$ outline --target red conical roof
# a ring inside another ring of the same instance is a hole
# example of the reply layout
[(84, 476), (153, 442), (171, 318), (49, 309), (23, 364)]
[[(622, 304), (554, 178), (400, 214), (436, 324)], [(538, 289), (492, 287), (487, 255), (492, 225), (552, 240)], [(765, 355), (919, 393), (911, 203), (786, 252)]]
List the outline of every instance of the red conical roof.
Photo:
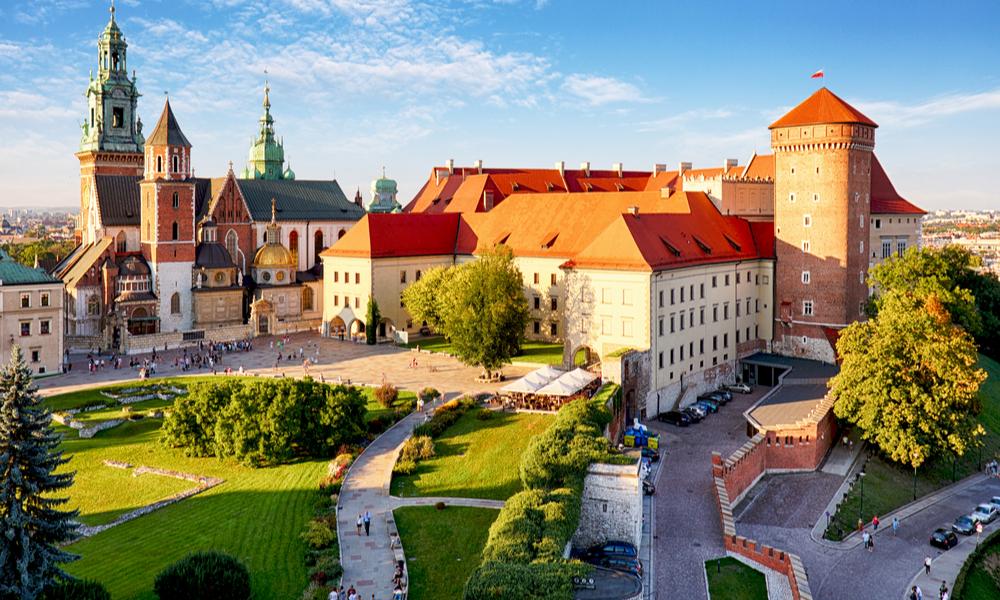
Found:
[(876, 123), (826, 88), (823, 87), (779, 119), (770, 125), (769, 129), (794, 126), (833, 123), (856, 123), (876, 127)]

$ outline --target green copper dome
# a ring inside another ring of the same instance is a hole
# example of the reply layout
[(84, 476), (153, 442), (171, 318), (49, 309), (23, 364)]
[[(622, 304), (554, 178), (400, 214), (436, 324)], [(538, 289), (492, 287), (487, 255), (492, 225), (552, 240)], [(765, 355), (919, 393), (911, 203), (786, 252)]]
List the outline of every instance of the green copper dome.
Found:
[(258, 179), (271, 180), (294, 179), (294, 173), (289, 169), (284, 169), (284, 153), (283, 144), (274, 134), (274, 121), (270, 113), (269, 84), (265, 82), (263, 107), (265, 111), (259, 120), (259, 129), (257, 137), (252, 141), (247, 165), (242, 174), (244, 179)]

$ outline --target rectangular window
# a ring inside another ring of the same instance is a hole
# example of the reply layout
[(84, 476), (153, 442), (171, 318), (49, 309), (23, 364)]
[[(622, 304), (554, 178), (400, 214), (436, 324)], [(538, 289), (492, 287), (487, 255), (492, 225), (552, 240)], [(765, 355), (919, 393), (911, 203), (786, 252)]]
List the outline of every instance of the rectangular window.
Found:
[(701, 339), (699, 342), (699, 354), (704, 354), (704, 349), (705, 343), (704, 345), (705, 340)]
[(736, 276), (736, 284), (739, 285), (741, 281), (741, 278), (740, 273), (737, 273)]
[(684, 345), (680, 346), (680, 355), (679, 357), (680, 361), (684, 361), (685, 357), (685, 350), (683, 346)]
[(876, 218), (875, 220), (874, 218), (874, 225), (875, 229), (881, 229), (881, 220), (880, 218)]
[(736, 340), (737, 346), (741, 341), (741, 335), (739, 331), (737, 329), (736, 334)]
[(658, 293), (658, 306), (663, 308), (664, 304), (664, 295), (663, 290), (659, 290)]
[(789, 193), (789, 201), (790, 203), (794, 203), (795, 201), (795, 193)]
[(20, 304), (21, 308), (29, 308), (31, 305), (30, 298), (30, 294), (21, 294), (20, 299)]
[(679, 328), (682, 332), (685, 328), (685, 323), (684, 314), (682, 311), (679, 316)]
[(675, 332), (675, 314), (671, 314), (670, 317), (670, 332), (673, 333)]
[(50, 304), (50, 296), (48, 292), (43, 292), (40, 296), (40, 306), (44, 307), (48, 307)]
[(806, 227), (811, 227), (811, 215), (805, 214), (807, 215), (803, 215), (803, 226)]
[(553, 322), (554, 323), (550, 323), (550, 335), (553, 336), (557, 336), (557, 324)]
[(706, 307), (702, 306), (699, 311), (699, 324), (704, 326), (705, 322), (705, 308)]
[(658, 355), (658, 368), (661, 369), (664, 367), (664, 357), (663, 352), (659, 352)]
[(712, 276), (712, 287), (715, 288), (717, 287), (717, 276)]
[(612, 331), (611, 318), (609, 317), (602, 317), (602, 335), (611, 335)]
[(340, 300), (339, 296), (334, 295), (334, 304), (335, 306), (339, 306), (340, 304)]
[(723, 348), (728, 348), (728, 333), (725, 333), (723, 336)]
[(903, 256), (906, 250), (906, 241), (900, 239), (897, 243), (897, 254), (900, 258)]
[(421, 269), (420, 271), (419, 269), (415, 271), (415, 281), (419, 281), (421, 278)]
[(632, 328), (633, 327), (632, 323), (633, 323), (632, 319), (622, 319), (622, 335), (625, 337), (630, 337), (633, 335)]
[(350, 297), (348, 296), (344, 296), (344, 307), (349, 307), (350, 305)]
[(864, 284), (865, 279), (863, 271), (859, 271), (859, 283)]
[(737, 302), (735, 303), (736, 311), (736, 315), (737, 317), (741, 316), (741, 306), (739, 302)]
[(727, 288), (730, 284), (730, 275), (728, 274), (727, 273), (724, 277), (724, 284)]
[(359, 303), (359, 297), (355, 297), (354, 302), (354, 307), (356, 308), (360, 308)]
[(675, 349), (671, 348), (670, 351), (670, 363), (671, 365), (675, 364)]
[(729, 318), (729, 304), (730, 303), (726, 302), (723, 305), (723, 320), (728, 320)]
[(349, 272), (344, 272), (344, 282), (345, 284), (349, 284), (350, 282), (350, 276)]
[(31, 335), (31, 325), (30, 321), (21, 321), (20, 324), (20, 337), (26, 337)]
[(557, 285), (557, 275), (553, 273), (553, 274), (550, 275), (550, 285), (554, 286)]
[(863, 229), (864, 227), (864, 222), (865, 218), (863, 214), (859, 214), (859, 228)]
[(892, 242), (888, 240), (882, 240), (882, 258), (886, 259), (890, 257), (892, 253)]
[(360, 273), (355, 273), (355, 284), (360, 284)]
[(661, 316), (658, 321), (658, 335), (663, 337), (664, 333), (664, 320)]
[(333, 280), (336, 284), (339, 280), (339, 272), (334, 272), (333, 275)]
[(534, 296), (533, 301), (534, 309), (539, 311), (540, 307), (540, 297), (536, 296)]
[(760, 311), (760, 301), (759, 299), (755, 299), (755, 313), (759, 313)]
[(623, 305), (627, 306), (631, 306), (633, 304), (632, 295), (632, 289), (626, 289), (622, 291), (622, 301)]
[(700, 298), (703, 299), (705, 298), (705, 284), (701, 282), (700, 287)]
[(36, 350), (32, 350), (31, 353), (31, 362), (34, 363), (38, 363), (40, 360), (40, 351)]
[(538, 321), (534, 321), (533, 324), (533, 333), (536, 334), (540, 334), (540, 322)]
[(717, 352), (718, 348), (718, 337), (717, 335), (713, 335), (712, 342), (712, 350)]
[(805, 316), (812, 316), (814, 308), (813, 301), (807, 300), (803, 302), (802, 314)]
[(675, 290), (671, 288), (670, 293), (670, 304), (673, 305), (675, 304)]
[(551, 298), (550, 301), (550, 307), (552, 311), (556, 311), (558, 307), (558, 303), (557, 298)]
[(122, 128), (124, 124), (124, 111), (123, 107), (112, 107), (112, 128)]
[(540, 281), (539, 273), (534, 273), (533, 276), (533, 283), (537, 285)]
[(807, 253), (811, 251), (811, 244), (809, 240), (803, 240), (802, 243), (801, 248), (802, 246), (802, 252)]
[(692, 307), (689, 312), (689, 325), (694, 328), (695, 324), (694, 313), (694, 309)]
[(814, 192), (813, 196), (813, 200), (814, 202), (818, 202), (820, 201), (820, 197), (819, 194), (815, 194)]
[(713, 305), (713, 322), (717, 322), (718, 320), (718, 305)]
[(50, 334), (50, 320), (41, 320), (40, 323), (39, 333), (42, 335), (46, 335)]
[(400, 273), (400, 283), (404, 283), (404, 285), (407, 281), (407, 273), (405, 270), (401, 270)]
[(602, 288), (602, 304), (612, 304), (613, 290), (609, 288)]
[(682, 286), (680, 289), (680, 302), (683, 303), (685, 302), (685, 288)]
[(810, 278), (811, 276), (810, 271), (802, 271), (801, 276), (801, 282), (804, 284), (809, 284), (810, 282)]

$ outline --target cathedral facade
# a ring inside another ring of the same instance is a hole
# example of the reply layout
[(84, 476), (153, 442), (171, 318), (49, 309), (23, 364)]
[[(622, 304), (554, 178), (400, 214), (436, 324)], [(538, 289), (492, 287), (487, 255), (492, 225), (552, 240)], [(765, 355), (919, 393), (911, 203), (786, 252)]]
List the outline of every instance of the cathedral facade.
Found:
[(265, 82), (263, 109), (245, 168), (237, 176), (232, 167), (221, 178), (194, 177), (193, 145), (183, 131), (168, 98), (148, 139), (143, 133), (135, 71), (128, 75), (127, 44), (112, 11), (110, 20), (98, 40), (98, 69), (91, 74), (86, 93), (88, 110), (82, 125), (79, 151), (81, 197), (76, 249), (55, 268), (54, 274), (66, 283), (65, 322), (66, 348), (135, 352), (202, 339), (221, 341), (257, 335), (319, 328), (322, 315), (322, 266), (318, 256), (366, 213), (358, 201), (349, 202), (336, 180), (299, 180), (285, 161), (283, 141), (275, 135), (269, 87)]

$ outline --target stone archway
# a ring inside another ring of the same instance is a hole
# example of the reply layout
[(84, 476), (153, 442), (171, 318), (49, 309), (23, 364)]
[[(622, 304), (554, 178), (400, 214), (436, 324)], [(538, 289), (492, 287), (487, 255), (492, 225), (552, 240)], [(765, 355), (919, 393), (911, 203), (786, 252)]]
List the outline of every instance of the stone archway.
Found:
[(383, 338), (392, 337), (396, 329), (396, 326), (392, 320), (387, 318), (383, 318), (380, 323), (378, 328), (377, 335), (378, 338)]
[(599, 354), (588, 346), (584, 345), (575, 349), (572, 355), (572, 366), (583, 368), (587, 370), (599, 372), (600, 370), (601, 360)]

